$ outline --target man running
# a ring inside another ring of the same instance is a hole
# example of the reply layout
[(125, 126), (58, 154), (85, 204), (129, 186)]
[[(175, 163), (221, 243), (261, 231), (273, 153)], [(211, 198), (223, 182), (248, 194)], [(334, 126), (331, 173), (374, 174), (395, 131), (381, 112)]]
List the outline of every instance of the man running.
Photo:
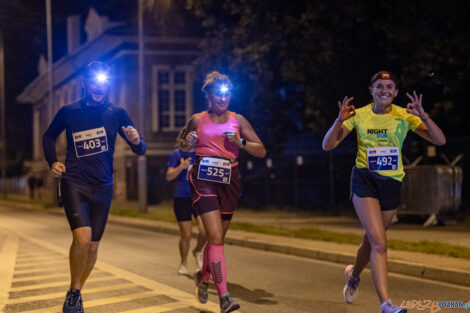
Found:
[[(54, 177), (61, 178), (61, 189), (64, 201), (65, 212), (73, 235), (69, 256), (71, 277), (70, 289), (67, 293), (63, 308), (63, 313), (77, 313), (84, 312), (80, 292), (93, 268), (97, 258), (97, 250), (106, 225), (113, 194), (113, 157), (117, 132), (125, 140), (135, 154), (143, 155), (147, 147), (137, 131), (125, 110), (108, 102), (109, 80), (110, 69), (108, 65), (102, 62), (94, 61), (87, 65), (84, 71), (84, 80), (85, 98), (77, 102), (62, 107), (57, 113), (43, 137), (44, 154)], [(65, 129), (67, 145), (65, 165), (57, 159), (55, 145), (56, 139)]]

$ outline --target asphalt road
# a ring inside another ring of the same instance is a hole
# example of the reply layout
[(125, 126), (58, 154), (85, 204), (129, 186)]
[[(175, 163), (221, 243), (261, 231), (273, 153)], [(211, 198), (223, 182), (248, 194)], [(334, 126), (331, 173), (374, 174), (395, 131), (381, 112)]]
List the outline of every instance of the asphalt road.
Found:
[[(201, 305), (194, 301), (194, 284), (191, 276), (176, 275), (179, 259), (177, 245), (177, 236), (109, 224), (102, 241), (96, 269), (84, 289), (84, 305), (87, 313), (98, 312), (168, 312), (194, 313), (199, 312), (219, 312), (215, 287), (211, 286), (209, 304)], [(361, 276), (360, 293), (357, 303), (347, 306), (342, 299), (342, 289), (344, 285), (343, 265), (228, 245), (225, 249), (228, 269), (229, 291), (241, 304), (240, 312), (249, 313), (271, 312), (288, 313), (323, 312), (341, 312), (360, 313), (379, 312), (377, 299), (368, 270)], [(65, 217), (33, 211), (12, 210), (0, 207), (0, 307), (4, 306), (3, 312), (60, 312), (69, 279), (67, 256), (71, 236)], [(396, 304), (406, 300), (457, 301), (470, 301), (470, 288), (412, 278), (400, 275), (390, 274), (390, 293)], [(408, 312), (465, 312), (465, 309), (442, 309), (418, 308)], [(189, 268), (191, 272), (196, 270), (194, 259), (189, 256)]]

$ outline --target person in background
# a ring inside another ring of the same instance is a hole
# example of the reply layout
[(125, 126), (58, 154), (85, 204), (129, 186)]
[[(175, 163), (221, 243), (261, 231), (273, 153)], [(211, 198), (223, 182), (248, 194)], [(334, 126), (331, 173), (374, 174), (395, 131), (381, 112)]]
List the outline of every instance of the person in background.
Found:
[(202, 268), (203, 258), (203, 254), (202, 250), (206, 242), (206, 236), (203, 224), (201, 218), (192, 207), (191, 194), (188, 177), (188, 171), (195, 161), (196, 157), (194, 149), (184, 144), (182, 137), (184, 130), (183, 128), (177, 136), (177, 147), (171, 155), (167, 164), (168, 168), (166, 174), (166, 181), (176, 180), (174, 192), (174, 211), (178, 224), (180, 232), (179, 249), (181, 260), (178, 270), (178, 274), (185, 275), (189, 273), (187, 267), (187, 258), (190, 246), (190, 242), (192, 234), (192, 216), (196, 219), (199, 231), (196, 246), (192, 252), (193, 256), (195, 257), (198, 268)]

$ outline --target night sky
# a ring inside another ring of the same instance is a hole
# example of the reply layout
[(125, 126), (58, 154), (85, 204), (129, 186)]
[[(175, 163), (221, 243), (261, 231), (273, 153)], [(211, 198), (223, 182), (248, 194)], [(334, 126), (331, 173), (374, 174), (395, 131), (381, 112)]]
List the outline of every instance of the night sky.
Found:
[[(0, 7), (0, 29), (4, 32), (5, 44), (5, 64), (7, 135), (8, 157), (15, 160), (16, 165), (10, 168), (9, 174), (20, 174), (22, 160), (32, 158), (31, 139), (32, 124), (31, 119), (31, 105), (15, 103), (15, 99), (27, 85), (38, 75), (37, 68), (38, 61), (41, 54), (47, 55), (47, 44), (46, 13), (45, 1), (37, 0), (2, 0)], [(93, 1), (89, 0), (75, 1), (52, 0), (53, 42), (53, 58), (55, 62), (66, 54), (66, 17), (75, 14), (81, 15), (84, 22), (90, 6), (94, 7), (100, 15), (108, 16), (112, 20), (128, 20), (134, 18), (137, 10), (136, 2), (112, 0), (104, 1)], [(8, 138), (15, 138), (15, 140), (8, 141)]]

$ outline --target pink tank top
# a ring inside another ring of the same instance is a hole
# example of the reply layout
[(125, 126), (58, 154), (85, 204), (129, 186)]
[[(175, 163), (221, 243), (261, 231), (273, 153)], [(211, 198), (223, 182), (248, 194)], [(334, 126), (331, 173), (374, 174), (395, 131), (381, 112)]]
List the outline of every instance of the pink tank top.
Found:
[(228, 131), (234, 131), (240, 136), (239, 124), (236, 118), (236, 113), (230, 111), (226, 122), (222, 124), (214, 123), (210, 118), (208, 111), (204, 111), (201, 115), (196, 131), (198, 138), (196, 145), (196, 156), (207, 156), (220, 157), (228, 159), (234, 159), (238, 158), (239, 148), (238, 146), (227, 140), (226, 136), (223, 132)]

